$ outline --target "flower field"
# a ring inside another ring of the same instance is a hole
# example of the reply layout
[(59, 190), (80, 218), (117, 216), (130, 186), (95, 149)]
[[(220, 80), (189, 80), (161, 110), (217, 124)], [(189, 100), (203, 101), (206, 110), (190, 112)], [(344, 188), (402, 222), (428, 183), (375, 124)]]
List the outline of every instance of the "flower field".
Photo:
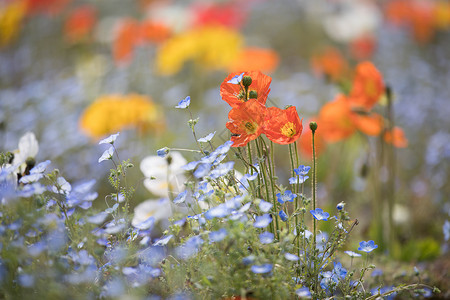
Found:
[(247, 0), (134, 0), (130, 1), (34, 0), (0, 0), (0, 299), (426, 299), (450, 299), (450, 117), (450, 2), (443, 0), (318, 0)]

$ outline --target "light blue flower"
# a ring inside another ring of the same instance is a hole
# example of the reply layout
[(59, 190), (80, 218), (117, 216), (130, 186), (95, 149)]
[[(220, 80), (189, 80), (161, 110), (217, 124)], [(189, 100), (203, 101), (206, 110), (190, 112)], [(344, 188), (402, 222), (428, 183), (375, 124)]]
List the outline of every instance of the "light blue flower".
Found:
[(184, 203), (186, 199), (188, 190), (186, 190), (178, 194), (176, 198), (172, 201), (176, 204)]
[(272, 221), (272, 218), (270, 214), (264, 214), (264, 215), (256, 217), (253, 226), (257, 228), (264, 228), (268, 226)]
[(98, 160), (98, 164), (99, 163), (103, 161), (112, 159), (114, 151), (114, 147), (113, 146), (109, 146), (111, 147), (109, 148), (105, 151), (104, 152)]
[(230, 161), (225, 163), (217, 165), (211, 172), (210, 175), (211, 178), (216, 179), (220, 177), (225, 175), (232, 170), (233, 170), (234, 164), (236, 162), (232, 161)]
[(261, 199), (259, 203), (259, 207), (261, 211), (267, 213), (272, 208), (273, 204), (269, 202), (265, 201)]
[(242, 260), (242, 263), (245, 265), (249, 265), (253, 263), (254, 263), (254, 262), (256, 258), (254, 255), (250, 255), (246, 257), (245, 256)]
[(187, 97), (179, 102), (177, 106), (174, 107), (176, 108), (184, 109), (188, 107), (189, 107), (190, 103), (190, 96), (187, 96)]
[(228, 141), (218, 147), (212, 152), (217, 155), (229, 153), (228, 152), (234, 142), (232, 141)]
[(215, 130), (214, 132), (209, 134), (206, 136), (202, 138), (198, 139), (198, 142), (206, 142), (204, 143), (211, 141), (211, 140), (214, 136), (216, 132)]
[(305, 182), (309, 177), (310, 176), (299, 176), (297, 177), (293, 177), (289, 178), (289, 183), (292, 184), (301, 184)]
[(307, 287), (304, 287), (300, 288), (295, 291), (296, 295), (300, 297), (301, 298), (311, 298), (311, 294), (308, 288)]
[(288, 217), (286, 213), (282, 210), (279, 212), (279, 215), (282, 221), (284, 222), (288, 221)]
[(211, 242), (218, 242), (223, 240), (227, 235), (228, 234), (226, 229), (225, 228), (221, 228), (221, 229), (209, 233), (209, 238)]
[(114, 144), (115, 140), (116, 140), (120, 133), (118, 131), (118, 133), (110, 135), (110, 136), (100, 141), (99, 140), (99, 144)]
[(51, 162), (50, 160), (47, 160), (38, 164), (30, 170), (30, 174), (35, 174), (42, 173), (44, 172), (46, 168)]
[(287, 260), (292, 261), (298, 261), (300, 259), (297, 255), (289, 253), (285, 253), (284, 255)]
[(154, 246), (163, 246), (167, 245), (170, 240), (172, 239), (173, 235), (170, 235), (162, 237), (156, 241), (155, 242), (153, 245)]
[(245, 72), (244, 72), (239, 75), (234, 76), (233, 78), (227, 81), (227, 83), (235, 84), (239, 84), (241, 82)]
[(162, 157), (160, 158), (165, 158), (169, 152), (169, 148), (165, 147), (162, 148), (157, 150), (157, 156)]
[(187, 171), (189, 171), (194, 170), (199, 163), (199, 161), (192, 161), (194, 162), (189, 162), (189, 163), (181, 167), (183, 169)]
[(450, 238), (450, 222), (447, 220), (445, 220), (445, 222), (443, 226), (443, 232), (445, 241), (448, 241)]
[(273, 242), (274, 238), (274, 234), (269, 232), (264, 232), (260, 234), (259, 233), (259, 238), (261, 243), (264, 244), (269, 244)]
[(347, 274), (347, 270), (344, 268), (340, 262), (337, 263), (333, 262), (334, 266), (333, 272), (340, 278), (343, 279), (345, 278)]
[(194, 172), (194, 176), (197, 178), (201, 178), (208, 175), (211, 169), (211, 164), (203, 163), (202, 163), (198, 165), (196, 170)]
[(311, 168), (312, 167), (308, 166), (300, 165), (299, 168), (295, 169), (294, 170), (295, 173), (300, 176), (304, 176), (308, 174), (308, 173)]
[(251, 266), (251, 271), (256, 274), (259, 274), (268, 273), (272, 271), (272, 264), (263, 264), (261, 265), (255, 265)]
[(367, 242), (365, 241), (361, 241), (359, 245), (361, 246), (357, 249), (360, 251), (362, 251), (368, 253), (372, 251), (377, 248), (378, 248), (378, 245), (375, 245), (375, 244), (373, 240), (371, 240)]
[(310, 212), (313, 216), (314, 218), (318, 220), (322, 220), (327, 221), (330, 215), (328, 214), (330, 213), (325, 212), (320, 208), (316, 208), (315, 210), (311, 210)]
[(152, 216), (151, 216), (144, 221), (134, 226), (136, 228), (142, 230), (146, 230), (152, 228), (155, 223), (155, 218)]
[(223, 203), (208, 210), (205, 214), (206, 219), (210, 220), (214, 218), (222, 218), (230, 214), (230, 210), (225, 203)]
[(279, 193), (276, 194), (277, 198), (277, 200), (280, 204), (284, 204), (286, 202), (293, 202), (294, 198), (298, 197), (297, 196), (297, 195), (292, 193), (290, 190), (286, 190), (283, 194)]
[(362, 255), (358, 253), (351, 251), (344, 251), (344, 253), (345, 253), (351, 257), (353, 258), (356, 257), (361, 257)]

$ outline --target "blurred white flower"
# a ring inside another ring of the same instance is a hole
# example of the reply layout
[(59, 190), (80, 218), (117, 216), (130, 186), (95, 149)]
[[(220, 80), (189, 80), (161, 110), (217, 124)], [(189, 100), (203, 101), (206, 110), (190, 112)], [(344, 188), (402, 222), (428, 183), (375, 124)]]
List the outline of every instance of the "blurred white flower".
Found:
[(153, 217), (155, 222), (166, 220), (172, 216), (172, 211), (171, 204), (169, 199), (162, 199), (158, 200), (148, 200), (141, 203), (135, 207), (134, 212), (134, 216), (132, 221), (132, 225), (136, 226), (147, 220), (148, 218)]
[(375, 4), (369, 2), (344, 0), (343, 1), (339, 1), (337, 9), (329, 14), (323, 17), (325, 31), (331, 38), (339, 42), (349, 42), (366, 34), (374, 32), (381, 22), (381, 13)]
[(17, 165), (20, 173), (24, 173), (22, 172), (25, 171), (26, 165), (25, 163), (28, 157), (34, 158), (37, 154), (39, 150), (39, 145), (34, 133), (28, 132), (20, 138), (18, 146), (18, 150), (14, 151), (14, 159), (12, 165)]
[(150, 192), (157, 196), (169, 198), (169, 192), (171, 190), (173, 198), (184, 190), (184, 183), (186, 179), (184, 172), (183, 166), (187, 164), (186, 160), (179, 152), (171, 151), (168, 156), (164, 158), (157, 156), (149, 156), (143, 159), (140, 165), (140, 169), (145, 176), (144, 185)]

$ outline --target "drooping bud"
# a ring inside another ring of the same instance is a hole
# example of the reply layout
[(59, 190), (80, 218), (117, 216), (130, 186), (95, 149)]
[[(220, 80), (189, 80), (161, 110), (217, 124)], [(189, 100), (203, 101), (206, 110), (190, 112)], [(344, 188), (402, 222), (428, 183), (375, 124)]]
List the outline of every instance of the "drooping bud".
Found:
[(242, 83), (244, 87), (249, 87), (252, 83), (252, 78), (249, 76), (244, 76), (242, 80)]

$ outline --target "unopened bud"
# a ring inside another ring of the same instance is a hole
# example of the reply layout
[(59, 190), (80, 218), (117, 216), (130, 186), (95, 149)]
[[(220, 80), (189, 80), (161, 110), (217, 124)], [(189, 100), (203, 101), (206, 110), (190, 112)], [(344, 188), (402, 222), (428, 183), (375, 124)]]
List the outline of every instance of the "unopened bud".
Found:
[(310, 122), (309, 126), (312, 132), (314, 133), (317, 129), (318, 126), (316, 122)]
[(253, 90), (249, 92), (249, 99), (257, 99), (257, 95), (258, 96), (256, 91)]
[(242, 80), (242, 83), (244, 87), (249, 87), (252, 83), (252, 78), (249, 76), (244, 76)]

